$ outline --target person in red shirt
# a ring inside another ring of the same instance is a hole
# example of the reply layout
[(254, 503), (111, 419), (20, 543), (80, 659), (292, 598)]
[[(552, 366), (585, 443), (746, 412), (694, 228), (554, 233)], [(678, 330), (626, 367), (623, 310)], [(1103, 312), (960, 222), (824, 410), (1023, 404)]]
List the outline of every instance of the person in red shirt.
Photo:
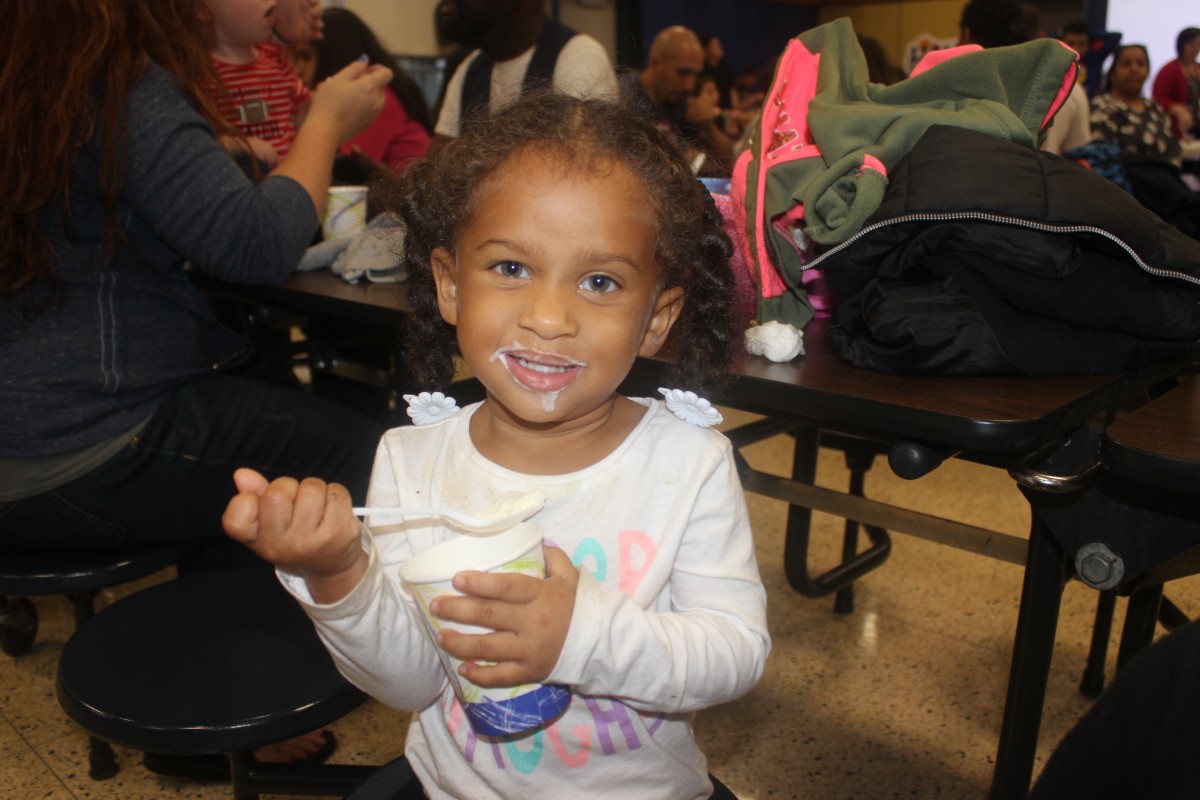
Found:
[[(365, 55), (370, 63), (386, 65), (392, 71), (393, 77), (385, 92), (385, 103), (382, 112), (370, 126), (340, 147), (341, 154), (367, 174), (382, 166), (400, 172), (412, 161), (425, 155), (430, 146), (433, 120), (424, 96), (415, 80), (400, 67), (364, 21), (346, 8), (332, 7), (322, 11), (323, 38), (309, 45), (313, 50), (312, 72), (309, 83), (313, 85), (335, 73), (355, 59)], [(350, 169), (346, 163), (339, 163), (334, 170)], [(346, 182), (354, 183), (363, 182), (346, 176)]]
[(1181, 31), (1176, 40), (1177, 58), (1164, 65), (1153, 80), (1151, 95), (1154, 100), (1159, 103), (1171, 118), (1175, 137), (1181, 141), (1195, 137), (1200, 130), (1200, 65), (1197, 61), (1200, 56), (1200, 28), (1188, 27)]

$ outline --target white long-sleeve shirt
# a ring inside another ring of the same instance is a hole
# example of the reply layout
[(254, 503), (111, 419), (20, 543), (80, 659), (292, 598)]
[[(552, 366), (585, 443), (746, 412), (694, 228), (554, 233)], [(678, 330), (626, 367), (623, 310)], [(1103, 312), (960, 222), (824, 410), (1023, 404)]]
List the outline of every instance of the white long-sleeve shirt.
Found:
[(744, 499), (728, 440), (720, 433), (682, 423), (658, 400), (638, 400), (648, 407), (643, 419), (618, 448), (593, 466), (564, 475), (534, 476), (508, 470), (484, 458), (469, 441), (469, 420), (476, 404), (432, 425), (393, 429), (383, 436), (368, 497), (371, 505), (448, 506), (471, 511), (487, 508), (498, 493), (541, 490), (549, 499), (532, 521), (542, 525), (546, 542), (565, 550), (582, 574), (567, 639), (547, 683), (566, 684), (573, 692), (570, 708), (552, 724), (527, 734), (495, 739), (472, 733), (413, 604), (398, 578), (399, 567), (413, 555), (457, 534), (416, 520), (398, 524), (407, 532), (363, 539), (371, 554), (367, 574), (351, 594), (332, 606), (313, 605), (301, 579), (281, 573), (284, 583), (303, 603), (342, 672), (354, 683), (389, 706), (418, 711), (404, 750), (431, 799), (443, 798), (707, 798), (711, 790), (704, 757), (694, 741), (691, 726), (694, 711), (735, 699), (749, 691), (760, 678), (770, 646), (765, 617), (765, 594), (758, 572)]

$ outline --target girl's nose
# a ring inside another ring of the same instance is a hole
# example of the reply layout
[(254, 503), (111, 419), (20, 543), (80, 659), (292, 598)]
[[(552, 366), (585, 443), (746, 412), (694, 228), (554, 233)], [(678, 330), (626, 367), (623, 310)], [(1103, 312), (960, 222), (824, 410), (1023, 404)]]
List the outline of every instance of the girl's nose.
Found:
[(526, 302), (521, 311), (519, 324), (543, 339), (551, 339), (574, 335), (578, 330), (576, 318), (572, 310), (572, 303), (574, 292), (546, 284), (538, 285), (534, 284), (524, 293)]

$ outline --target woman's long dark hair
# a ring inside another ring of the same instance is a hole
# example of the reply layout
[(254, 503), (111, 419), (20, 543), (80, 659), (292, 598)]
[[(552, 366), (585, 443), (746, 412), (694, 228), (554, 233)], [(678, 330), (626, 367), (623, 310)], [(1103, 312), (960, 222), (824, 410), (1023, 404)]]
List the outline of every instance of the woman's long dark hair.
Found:
[(1188, 43), (1194, 39), (1200, 36), (1200, 28), (1192, 27), (1186, 27), (1177, 35), (1176, 46), (1177, 57), (1181, 59), (1184, 54), (1184, 50)]
[[(61, 200), (64, 228), (69, 229), (75, 161), (86, 142), (97, 140), (107, 256), (111, 257), (121, 233), (116, 213), (117, 200), (124, 185), (128, 157), (126, 123), (129, 97), (152, 61), (172, 72), (205, 118), (222, 134), (235, 131), (222, 118), (211, 93), (217, 81), (210, 59), (212, 16), (203, 0), (18, 0), (5, 4), (0, 30), (0, 95), (6, 108), (0, 115), (0, 139), (5, 149), (0, 171), (0, 299), (19, 295), (26, 313), (34, 313), (57, 303), (61, 287), (51, 248), (42, 229), (44, 211)], [(35, 282), (45, 286), (32, 297)]]
[(428, 106), (416, 81), (402, 69), (391, 54), (383, 47), (369, 27), (354, 13), (344, 8), (334, 7), (325, 9), (322, 13), (324, 28), (323, 38), (313, 43), (317, 55), (314, 73), (314, 83), (322, 81), (366, 53), (370, 64), (381, 64), (392, 70), (393, 78), (389, 86), (409, 116), (420, 124), (429, 133), (433, 133), (433, 122)]

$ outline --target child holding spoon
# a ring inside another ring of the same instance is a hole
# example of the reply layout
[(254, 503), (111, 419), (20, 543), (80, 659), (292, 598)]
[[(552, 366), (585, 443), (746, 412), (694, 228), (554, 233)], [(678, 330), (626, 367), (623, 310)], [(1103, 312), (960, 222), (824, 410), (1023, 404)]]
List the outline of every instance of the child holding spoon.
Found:
[(491, 629), (478, 635), (442, 631), (438, 643), (463, 663), (461, 675), (481, 687), (550, 683), (571, 687), (572, 701), (562, 716), (526, 733), (493, 739), (470, 729), (398, 573), (402, 563), (457, 534), (431, 519), (398, 521), (406, 536), (364, 536), (344, 488), (312, 478), (268, 481), (248, 469), (235, 473), (238, 493), (223, 517), (226, 531), (278, 566), (281, 580), (305, 607), (345, 676), (387, 705), (415, 711), (405, 751), (428, 797), (706, 798), (717, 795), (691, 728), (694, 712), (744, 695), (760, 678), (770, 644), (749, 522), (729, 440), (707, 427), (720, 419), (716, 409), (692, 392), (662, 389), (666, 400), (624, 397), (618, 390), (637, 357), (654, 355), (679, 325), (672, 381), (703, 393), (719, 386), (732, 351), (730, 247), (718, 211), (679, 153), (639, 116), (607, 102), (532, 92), (406, 172), (402, 195), (392, 207), (408, 225), (411, 367), (431, 388), (448, 386), (458, 352), (486, 389), (486, 400), (460, 409), (448, 398), (425, 394), (409, 399), (415, 424), (387, 432), (376, 455), (369, 505), (486, 508), (500, 492), (544, 491), (546, 505), (532, 518), (545, 532), (546, 579), (463, 571), (453, 581), (463, 597), (442, 596), (432, 606), (437, 617)]

